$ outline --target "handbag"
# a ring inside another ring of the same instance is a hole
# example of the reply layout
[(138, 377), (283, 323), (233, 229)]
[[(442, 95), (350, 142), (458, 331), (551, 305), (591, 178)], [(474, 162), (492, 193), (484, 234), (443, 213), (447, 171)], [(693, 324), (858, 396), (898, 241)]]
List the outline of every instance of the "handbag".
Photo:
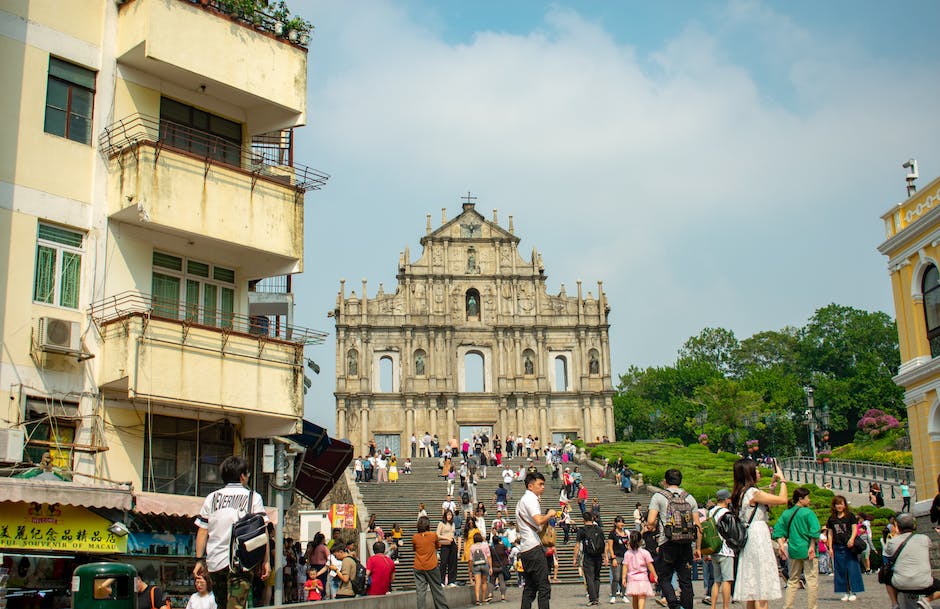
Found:
[(883, 557), (882, 564), (877, 573), (877, 580), (879, 584), (890, 585), (894, 574), (894, 566), (901, 552), (913, 536), (912, 532), (898, 548), (892, 557)]

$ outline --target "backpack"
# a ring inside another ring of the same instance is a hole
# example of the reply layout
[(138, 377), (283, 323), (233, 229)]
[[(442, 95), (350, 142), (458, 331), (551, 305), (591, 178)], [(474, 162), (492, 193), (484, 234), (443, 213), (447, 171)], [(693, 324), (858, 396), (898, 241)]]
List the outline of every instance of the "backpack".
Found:
[(264, 515), (260, 513), (248, 513), (237, 521), (231, 528), (229, 561), (232, 572), (250, 572), (263, 562), (268, 545), (268, 535)]
[(678, 492), (670, 491), (667, 495), (666, 491), (661, 493), (667, 500), (667, 505), (664, 516), (660, 514), (660, 519), (663, 524), (665, 538), (669, 541), (683, 543), (687, 543), (695, 541), (697, 537), (697, 532), (693, 517), (693, 509), (686, 499), (689, 495), (686, 491), (682, 490)]
[(461, 495), (461, 503), (465, 505), (470, 503), (470, 496), (468, 492), (467, 491), (463, 491)]
[(737, 556), (747, 543), (748, 537), (748, 529), (757, 511), (757, 507), (755, 505), (751, 515), (746, 523), (741, 520), (738, 514), (731, 510), (727, 511), (716, 523), (716, 527), (718, 532), (728, 546)]
[(486, 564), (486, 558), (484, 553), (482, 549), (478, 548), (473, 551), (471, 556), (473, 565), (476, 566), (481, 566)]
[(366, 595), (367, 591), (367, 576), (366, 569), (357, 559), (352, 558), (356, 566), (355, 575), (351, 582), (352, 588), (355, 595), (359, 596)]
[(597, 525), (583, 526), (584, 538), (582, 541), (582, 548), (585, 554), (591, 556), (597, 556), (603, 553), (605, 546), (605, 541), (602, 529)]
[(701, 551), (702, 555), (710, 555), (720, 551), (723, 543), (723, 541), (717, 529), (716, 522), (713, 516), (709, 516), (702, 524), (702, 536)]

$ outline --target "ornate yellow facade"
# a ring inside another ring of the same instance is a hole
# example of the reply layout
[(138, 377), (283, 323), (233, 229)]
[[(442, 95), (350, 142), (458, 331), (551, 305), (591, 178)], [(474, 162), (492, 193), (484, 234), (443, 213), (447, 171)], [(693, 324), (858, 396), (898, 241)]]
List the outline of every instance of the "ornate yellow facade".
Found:
[(905, 389), (905, 402), (907, 407), (916, 484), (921, 501), (933, 497), (940, 466), (940, 349), (940, 242), (940, 177), (893, 208), (882, 216), (885, 225), (886, 239), (877, 249), (888, 258), (888, 267), (895, 305), (902, 364), (894, 381)]
[(558, 295), (548, 295), (542, 257), (534, 248), (527, 260), (520, 255), (511, 215), (507, 228), (483, 217), (469, 201), (459, 215), (433, 230), (429, 214), (421, 257), (413, 261), (407, 249), (400, 254), (396, 290), (387, 293), (381, 283), (375, 296), (367, 296), (367, 282), (347, 296), (343, 283), (336, 304), (337, 435), (348, 439), (361, 453), (372, 438), (398, 452), (406, 447), (412, 435), (436, 434), (442, 443), (459, 434), (462, 439), (477, 429), (506, 438), (508, 433), (537, 436), (543, 444), (567, 435), (596, 440), (614, 436), (607, 300), (599, 281), (596, 297), (578, 282), (575, 296), (568, 296), (563, 284)]

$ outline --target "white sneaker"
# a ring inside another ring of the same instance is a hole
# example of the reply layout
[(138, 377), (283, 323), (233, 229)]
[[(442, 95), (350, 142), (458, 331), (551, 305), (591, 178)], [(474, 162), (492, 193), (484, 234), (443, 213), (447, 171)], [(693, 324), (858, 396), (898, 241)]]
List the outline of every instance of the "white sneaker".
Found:
[(614, 604), (618, 601), (617, 600), (615, 596), (611, 596), (609, 602), (610, 604)]
[(840, 600), (843, 602), (845, 602), (849, 600), (849, 595), (844, 593)]
[(622, 596), (622, 599), (625, 604), (630, 604), (631, 602), (630, 597), (626, 594)]
[(847, 600), (850, 601), (856, 601), (857, 599), (856, 595), (854, 594), (849, 594)]

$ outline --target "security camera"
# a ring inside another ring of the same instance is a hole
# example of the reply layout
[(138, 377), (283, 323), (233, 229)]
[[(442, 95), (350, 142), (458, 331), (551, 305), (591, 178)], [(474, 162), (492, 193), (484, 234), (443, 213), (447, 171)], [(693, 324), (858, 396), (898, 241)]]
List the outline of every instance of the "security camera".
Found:
[(120, 522), (114, 522), (108, 527), (108, 531), (118, 537), (124, 537), (129, 534), (129, 530), (126, 525)]

